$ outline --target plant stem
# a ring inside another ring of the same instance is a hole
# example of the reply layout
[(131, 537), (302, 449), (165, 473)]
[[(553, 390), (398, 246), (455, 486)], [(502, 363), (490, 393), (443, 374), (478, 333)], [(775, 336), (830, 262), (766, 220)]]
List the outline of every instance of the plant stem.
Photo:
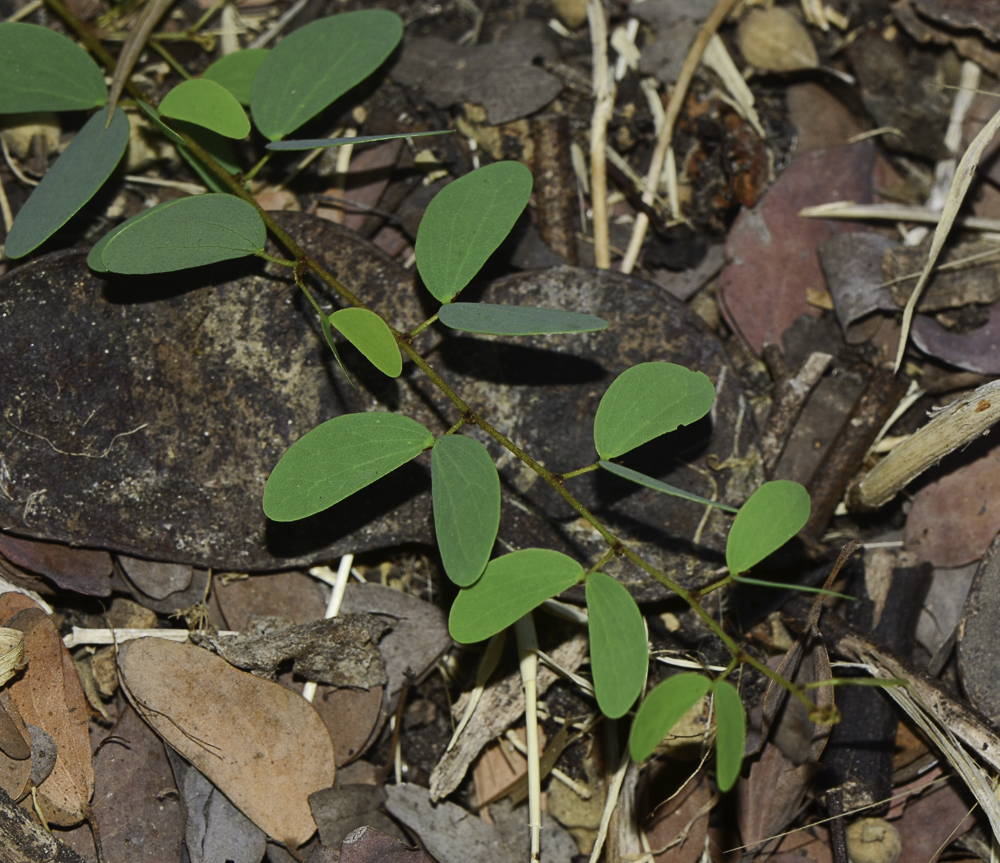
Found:
[(250, 170), (249, 172), (244, 175), (244, 181), (251, 181), (263, 167), (269, 162), (275, 151), (267, 151)]
[(415, 337), (430, 325), (439, 319), (439, 313), (435, 313), (435, 314), (410, 331), (410, 336)]
[(562, 481), (564, 480), (597, 470), (600, 466), (600, 462), (596, 462), (580, 469), (561, 474)]
[(274, 264), (294, 269), (298, 265), (296, 261), (279, 258), (271, 255), (265, 251), (262, 250), (255, 253), (258, 256)]

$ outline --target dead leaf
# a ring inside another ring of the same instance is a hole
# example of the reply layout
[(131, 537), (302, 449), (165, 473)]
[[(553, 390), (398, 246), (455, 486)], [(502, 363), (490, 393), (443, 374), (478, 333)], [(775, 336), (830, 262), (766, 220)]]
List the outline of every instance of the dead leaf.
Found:
[(58, 587), (76, 593), (107, 598), (111, 593), (110, 577), (113, 567), (111, 556), (105, 551), (89, 549), (75, 548), (57, 543), (41, 542), (18, 538), (0, 532), (0, 554), (19, 567), (46, 577)]
[(852, 324), (877, 311), (895, 312), (897, 307), (888, 288), (884, 287), (883, 258), (888, 249), (896, 245), (894, 241), (880, 234), (862, 232), (837, 235), (824, 242), (817, 251), (829, 291), (832, 295), (836, 313), (848, 342), (853, 345), (859, 341), (854, 335)]
[[(936, 268), (918, 302), (916, 311), (925, 313), (960, 307), (970, 303), (989, 304), (1000, 299), (1000, 267), (996, 243), (984, 242), (955, 243), (940, 254)], [(894, 301), (900, 307), (905, 306), (916, 285), (916, 279), (925, 264), (930, 244), (928, 240), (918, 246), (908, 247), (896, 243), (888, 244), (883, 259), (883, 280), (894, 282), (888, 287)]]
[(309, 802), (323, 844), (337, 849), (351, 833), (364, 826), (374, 827), (400, 840), (405, 840), (406, 836), (381, 810), (386, 800), (386, 795), (383, 787), (363, 784), (339, 784), (335, 787), (320, 790), (310, 795)]
[(372, 827), (365, 826), (345, 838), (340, 853), (340, 863), (434, 863), (422, 849), (408, 847), (396, 839)]
[(385, 687), (373, 686), (369, 689), (337, 688), (320, 684), (311, 703), (329, 730), (334, 741), (335, 759), (338, 770), (362, 756), (375, 741), (388, 718)]
[(213, 583), (213, 592), (217, 599), (228, 628), (237, 631), (244, 631), (251, 615), (264, 613), (286, 617), (296, 624), (307, 623), (323, 617), (326, 601), (320, 581), (301, 572), (290, 571), (267, 575), (255, 575), (244, 579), (228, 580), (216, 578)]
[(152, 561), (118, 554), (118, 560), (129, 581), (144, 594), (158, 600), (164, 599), (170, 595), (187, 589), (191, 582), (193, 574), (192, 565)]
[(33, 725), (27, 725), (32, 744), (30, 782), (33, 786), (38, 787), (51, 775), (56, 763), (58, 752), (55, 742), (51, 736), (43, 729)]
[(150, 638), (127, 642), (120, 647), (120, 667), (130, 700), (142, 716), (162, 738), (187, 759), (268, 835), (294, 848), (304, 843), (316, 829), (308, 805), (308, 794), (332, 784), (335, 771), (332, 739), (318, 715), (302, 697), (283, 686), (235, 669), (218, 656), (195, 646)]
[(737, 43), (746, 61), (762, 71), (785, 72), (816, 68), (819, 64), (819, 58), (808, 32), (801, 22), (785, 8), (773, 6), (767, 9), (751, 9), (740, 22), (737, 31)]
[(704, 851), (713, 794), (706, 776), (702, 770), (694, 780), (687, 783), (676, 796), (657, 807), (644, 828), (656, 863), (699, 863)]
[(15, 801), (19, 801), (30, 788), (29, 781), (32, 769), (32, 755), (30, 734), (9, 694), (5, 691), (0, 691), (0, 751), (0, 787)]
[(949, 331), (930, 316), (914, 316), (911, 336), (914, 344), (924, 353), (962, 369), (991, 376), (1000, 375), (1000, 304), (995, 303), (985, 309), (987, 319), (984, 324), (966, 332)]
[(89, 733), (89, 709), (74, 663), (51, 619), (28, 598), (20, 594), (7, 593), (0, 597), (0, 618), (9, 609), (21, 606), (5, 623), (6, 627), (21, 630), (24, 634), (25, 655), (28, 665), (26, 671), (9, 685), (7, 690), (25, 723), (44, 729), (55, 743), (57, 751), (55, 767), (38, 790), (39, 805), (47, 820), (59, 826), (73, 826), (85, 817), (94, 789), (94, 780)]

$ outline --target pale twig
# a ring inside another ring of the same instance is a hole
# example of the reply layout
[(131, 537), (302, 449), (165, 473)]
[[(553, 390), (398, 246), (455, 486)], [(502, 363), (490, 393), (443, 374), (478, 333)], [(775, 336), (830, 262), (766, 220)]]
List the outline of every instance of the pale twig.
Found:
[(537, 695), (538, 639), (530, 612), (515, 623), (515, 632), (517, 639), (521, 673), (525, 697), (525, 723), (526, 727), (528, 796), (529, 806), (529, 823), (532, 863), (538, 863), (540, 854), (541, 807), (540, 772), (540, 752), (538, 732)]
[(283, 30), (304, 8), (309, 0), (298, 0), (292, 6), (288, 8), (270, 28), (263, 34), (250, 43), (247, 47), (251, 49), (262, 48)]
[[(719, 0), (711, 14), (702, 26), (689, 51), (670, 97), (663, 126), (658, 137), (646, 178), (648, 186), (655, 189), (659, 187), (659, 181), (672, 141), (673, 131), (695, 73), (707, 44), (736, 4), (737, 0)], [(649, 224), (649, 217), (641, 211), (636, 217), (630, 242), (621, 267), (622, 273), (631, 273), (637, 261)], [(642, 200), (648, 205), (653, 202), (644, 195)]]
[[(74, 626), (70, 634), (64, 637), (64, 642), (67, 648), (73, 648), (83, 645), (110, 645), (140, 638), (154, 637), (176, 642), (185, 643), (189, 640), (191, 630), (185, 629), (143, 629), (139, 628), (109, 629), (101, 629), (83, 628)], [(220, 631), (217, 636), (236, 636), (240, 633), (233, 631)]]
[(44, 5), (44, 0), (33, 0), (26, 4), (7, 18), (5, 20), (6, 23), (11, 23), (19, 21), (29, 16)]
[(610, 249), (607, 204), (606, 159), (606, 130), (613, 113), (615, 94), (614, 72), (608, 62), (607, 49), (608, 36), (605, 15), (601, 0), (589, 0), (587, 10), (592, 43), (593, 85), (595, 100), (590, 133), (591, 184), (591, 195), (596, 267), (604, 269), (610, 269)]
[[(847, 201), (840, 201), (823, 204), (805, 208), (799, 211), (798, 216), (805, 218), (860, 220), (878, 220), (937, 223), (942, 219), (942, 213), (923, 207), (901, 205), (857, 204)], [(1000, 232), (1000, 219), (969, 216), (960, 216), (953, 220), (960, 228), (988, 232)]]

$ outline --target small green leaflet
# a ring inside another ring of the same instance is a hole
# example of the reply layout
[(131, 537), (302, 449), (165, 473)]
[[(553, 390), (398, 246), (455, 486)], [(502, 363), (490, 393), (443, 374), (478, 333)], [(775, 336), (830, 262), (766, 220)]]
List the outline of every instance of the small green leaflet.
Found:
[(279, 141), (274, 141), (267, 144), (266, 149), (276, 151), (295, 151), (340, 146), (348, 144), (360, 144), (373, 143), (404, 138), (414, 138), (447, 134), (454, 134), (454, 130), (427, 131), (426, 132), (363, 136), (356, 136), (336, 138), (310, 139)]
[(476, 583), (460, 591), (452, 606), (449, 618), (449, 629), (453, 638), (460, 643), (473, 643), (491, 637), (512, 624), (542, 603), (578, 583), (585, 576), (582, 566), (567, 556), (555, 551), (544, 549), (523, 549), (492, 560)]
[(808, 520), (811, 509), (811, 501), (805, 488), (797, 482), (778, 480), (763, 484), (741, 508), (732, 525), (727, 541), (726, 560), (730, 573), (735, 577), (747, 571), (778, 549), (798, 533)]
[(253, 80), (250, 102), (254, 122), (265, 137), (272, 141), (279, 140), (299, 127), (375, 72), (396, 48), (403, 35), (403, 21), (394, 13), (379, 8), (351, 12), (319, 19), (289, 34), (263, 60)]
[(661, 435), (701, 419), (710, 410), (715, 398), (714, 386), (706, 375), (669, 362), (645, 362), (629, 368), (613, 381), (601, 400), (594, 421), (594, 438), (597, 451), (603, 460), (613, 459)]
[(599, 463), (601, 467), (611, 473), (638, 484), (660, 492), (696, 503), (714, 507), (735, 514), (738, 510), (725, 504), (710, 500), (655, 479), (632, 469), (607, 461), (601, 460)]
[(159, 107), (159, 115), (195, 124), (228, 138), (241, 139), (250, 133), (250, 123), (244, 110), (232, 93), (219, 83), (205, 78), (184, 81), (172, 89), (162, 100)]
[(393, 378), (398, 377), (402, 370), (402, 360), (399, 348), (387, 324), (375, 313), (366, 309), (352, 307), (340, 310), (330, 315), (328, 319), (329, 325), (340, 332), (382, 373)]
[(726, 680), (718, 680), (713, 683), (714, 703), (717, 727), (716, 742), (717, 768), (717, 783), (720, 791), (725, 792), (732, 788), (739, 775), (743, 759), (746, 737), (746, 718), (741, 698), (735, 687)]
[(579, 333), (599, 331), (607, 328), (609, 322), (596, 316), (565, 311), (513, 305), (497, 305), (481, 303), (454, 303), (443, 306), (439, 313), (440, 322), (453, 329), (476, 333), (512, 336)]
[(431, 294), (442, 303), (448, 303), (467, 285), (510, 232), (529, 199), (533, 182), (531, 172), (519, 162), (500, 162), (475, 170), (444, 187), (432, 200), (425, 213), (418, 229), (415, 252), (418, 271)]
[(108, 90), (101, 70), (87, 52), (68, 38), (46, 27), (18, 22), (0, 24), (0, 99), (0, 114), (57, 111), (87, 110), (105, 104), (108, 99)]
[(711, 688), (712, 680), (697, 673), (679, 673), (672, 676), (658, 685), (648, 694), (637, 711), (631, 731), (629, 745), (630, 753), (634, 761), (641, 762), (649, 758), (657, 746), (686, 712), (694, 706)]
[(243, 105), (249, 105), (253, 80), (260, 66), (269, 53), (269, 49), (244, 49), (223, 57), (209, 66), (202, 75), (203, 79), (211, 80), (223, 86)]
[(435, 532), (445, 571), (451, 581), (462, 587), (468, 587), (478, 580), (487, 565), (498, 531), (501, 508), (500, 480), (494, 463), (485, 447), (472, 438), (457, 433), (438, 438), (432, 451), (432, 495)]
[(586, 597), (588, 610), (591, 663), (596, 698), (601, 711), (610, 718), (615, 719), (625, 715), (641, 692), (645, 681), (648, 664), (647, 635), (640, 610), (626, 588), (614, 579), (599, 571), (586, 576)]
[(107, 129), (107, 108), (90, 118), (44, 177), (21, 209), (6, 240), (6, 254), (13, 259), (21, 257), (34, 250), (66, 223), (95, 195), (114, 170), (128, 145), (130, 125), (125, 112), (117, 111)]
[(286, 451), (267, 480), (263, 498), (263, 509), (268, 518), (281, 522), (295, 521), (321, 512), (407, 463), (433, 444), (433, 436), (423, 425), (406, 416), (384, 412), (346, 414), (327, 421), (303, 436)]
[(231, 195), (216, 193), (183, 198), (161, 204), (136, 215), (113, 230), (96, 245), (88, 257), (88, 263), (93, 270), (129, 274), (147, 274), (169, 272), (247, 256), (263, 250), (266, 240), (266, 229), (256, 209), (250, 204)]

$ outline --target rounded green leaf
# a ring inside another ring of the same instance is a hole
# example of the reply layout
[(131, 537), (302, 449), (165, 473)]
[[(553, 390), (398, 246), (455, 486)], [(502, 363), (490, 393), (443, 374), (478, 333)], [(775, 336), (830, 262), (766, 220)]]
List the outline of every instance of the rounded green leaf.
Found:
[(725, 792), (732, 788), (738, 778), (742, 764), (746, 738), (746, 718), (741, 698), (735, 687), (727, 681), (721, 679), (713, 684), (714, 700), (717, 728), (716, 740), (717, 760), (717, 783), (720, 791)]
[(221, 85), (227, 90), (243, 105), (250, 105), (252, 82), (262, 63), (269, 53), (269, 49), (244, 49), (225, 56), (210, 65), (202, 74), (202, 78), (213, 81)]
[(695, 422), (707, 414), (714, 402), (715, 392), (712, 382), (706, 375), (669, 362), (645, 362), (629, 368), (614, 380), (602, 398), (594, 420), (594, 445), (602, 459), (610, 460), (681, 426)]
[(637, 762), (642, 762), (652, 754), (656, 747), (689, 709), (693, 707), (711, 688), (713, 682), (702, 675), (694, 673), (680, 673), (672, 676), (653, 689), (639, 707), (632, 727), (629, 744), (631, 757)]
[(381, 478), (414, 458), (433, 443), (433, 437), (423, 425), (406, 416), (382, 412), (347, 414), (327, 421), (303, 436), (286, 451), (268, 478), (263, 497), (264, 512), (272, 520), (282, 522), (298, 520), (322, 511)]
[(494, 463), (485, 447), (477, 441), (464, 435), (453, 434), (443, 436), (436, 441), (432, 453), (432, 495), (435, 532), (445, 571), (452, 582), (463, 587), (470, 586), (481, 576), (488, 562), (499, 527), (501, 504), (500, 480)]
[(329, 316), (329, 324), (343, 334), (379, 371), (390, 377), (398, 377), (402, 370), (402, 357), (398, 346), (387, 324), (375, 313), (366, 309), (352, 307), (340, 310)]
[(114, 170), (128, 146), (130, 124), (124, 111), (116, 111), (107, 129), (107, 108), (90, 118), (46, 174), (21, 209), (6, 240), (6, 254), (12, 259), (24, 256), (36, 248), (66, 223), (103, 185)]
[(449, 618), (449, 629), (453, 638), (460, 643), (472, 643), (491, 637), (512, 624), (542, 603), (578, 583), (584, 577), (584, 570), (580, 564), (560, 552), (544, 549), (525, 549), (505, 555), (490, 562), (477, 582), (470, 587), (463, 588), (453, 603)]
[(443, 303), (448, 303), (467, 285), (510, 232), (527, 203), (532, 189), (532, 176), (530, 171), (519, 162), (500, 162), (478, 169), (447, 185), (432, 199), (419, 226), (415, 248), (416, 264), (424, 283), (433, 296)]
[(266, 241), (266, 229), (256, 209), (250, 204), (231, 195), (216, 193), (174, 200), (143, 211), (116, 228), (95, 247), (88, 259), (93, 269), (125, 274), (147, 274), (168, 272), (205, 265), (255, 254), (263, 249)]
[(443, 306), (439, 313), (440, 322), (453, 329), (476, 333), (514, 336), (579, 333), (599, 331), (607, 328), (608, 322), (601, 318), (586, 314), (516, 305), (499, 305), (480, 303), (455, 303)]
[(808, 520), (811, 509), (811, 501), (805, 488), (798, 483), (785, 480), (766, 482), (745, 503), (734, 520), (727, 540), (726, 561), (731, 574), (737, 576), (750, 569), (779, 548), (798, 533)]
[(648, 667), (648, 650), (646, 633), (641, 612), (627, 589), (616, 580), (599, 571), (586, 575), (586, 596), (589, 619), (590, 652), (594, 686), (598, 705), (605, 715), (613, 719), (623, 716), (631, 707), (642, 691)]
[(265, 137), (272, 141), (280, 139), (306, 122), (376, 71), (395, 49), (403, 35), (403, 23), (399, 16), (386, 10), (368, 9), (319, 19), (289, 34), (263, 60), (253, 80), (250, 102), (254, 122)]
[(195, 124), (228, 138), (241, 139), (250, 133), (250, 123), (245, 111), (232, 93), (218, 82), (205, 78), (184, 81), (172, 89), (162, 100), (159, 107), (160, 115)]
[(0, 24), (0, 114), (52, 111), (86, 110), (105, 104), (108, 99), (108, 90), (101, 70), (87, 52), (68, 38), (46, 27), (18, 22)]

